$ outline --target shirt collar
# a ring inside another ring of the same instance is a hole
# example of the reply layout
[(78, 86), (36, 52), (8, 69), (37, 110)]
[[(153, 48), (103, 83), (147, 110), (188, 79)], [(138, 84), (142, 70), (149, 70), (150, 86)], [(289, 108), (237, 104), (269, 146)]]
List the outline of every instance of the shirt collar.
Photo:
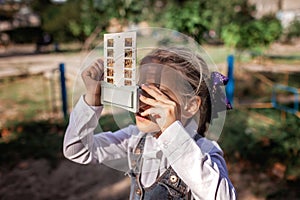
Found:
[[(156, 159), (154, 158), (160, 159), (161, 155), (159, 147), (156, 141), (156, 139), (152, 134), (148, 134), (146, 138), (143, 157), (145, 158), (152, 159)], [(198, 125), (194, 119), (190, 119), (185, 127), (185, 129), (192, 139), (193, 138), (195, 137), (197, 133)]]

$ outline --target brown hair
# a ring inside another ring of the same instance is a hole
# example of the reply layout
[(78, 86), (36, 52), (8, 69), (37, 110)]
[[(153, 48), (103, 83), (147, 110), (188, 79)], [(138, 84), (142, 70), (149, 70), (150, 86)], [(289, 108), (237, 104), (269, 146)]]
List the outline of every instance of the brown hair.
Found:
[(211, 100), (208, 85), (207, 87), (206, 81), (208, 81), (208, 76), (209, 72), (208, 67), (204, 60), (197, 54), (189, 49), (185, 48), (172, 47), (168, 48), (160, 48), (156, 49), (142, 59), (140, 63), (141, 65), (151, 63), (157, 63), (168, 66), (180, 72), (184, 79), (187, 80), (193, 91), (188, 94), (196, 95), (201, 97), (200, 114), (197, 133), (203, 136), (206, 130), (207, 130), (207, 126), (210, 122), (211, 118)]

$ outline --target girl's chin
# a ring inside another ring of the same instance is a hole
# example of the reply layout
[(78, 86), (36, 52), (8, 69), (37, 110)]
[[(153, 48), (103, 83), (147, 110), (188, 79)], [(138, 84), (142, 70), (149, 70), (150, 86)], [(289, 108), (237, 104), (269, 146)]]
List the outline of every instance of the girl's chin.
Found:
[(160, 130), (159, 126), (155, 123), (150, 120), (150, 119), (137, 115), (136, 116), (136, 124), (138, 128), (141, 132), (148, 133), (159, 132)]

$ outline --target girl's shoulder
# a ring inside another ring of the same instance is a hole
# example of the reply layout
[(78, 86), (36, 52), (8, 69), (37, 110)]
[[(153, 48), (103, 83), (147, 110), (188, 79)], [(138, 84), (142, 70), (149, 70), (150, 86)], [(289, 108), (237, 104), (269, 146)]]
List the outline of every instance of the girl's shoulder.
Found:
[(221, 148), (217, 142), (209, 139), (205, 137), (202, 137), (196, 141), (197, 144), (201, 150), (203, 154), (210, 154), (210, 155), (214, 154), (218, 154), (222, 156), (223, 156), (223, 152)]

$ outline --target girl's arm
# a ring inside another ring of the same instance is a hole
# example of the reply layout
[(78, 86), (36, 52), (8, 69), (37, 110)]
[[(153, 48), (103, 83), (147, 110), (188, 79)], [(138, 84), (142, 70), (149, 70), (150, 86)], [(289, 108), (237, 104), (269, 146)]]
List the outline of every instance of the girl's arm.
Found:
[(229, 178), (225, 162), (223, 158), (222, 151), (216, 143), (212, 142), (205, 138), (201, 138), (196, 143), (192, 137), (187, 132), (179, 121), (176, 121), (164, 131), (164, 132), (157, 140), (161, 149), (172, 167), (178, 175), (189, 187), (195, 199), (203, 199), (207, 200), (214, 199), (224, 199), (228, 200), (232, 199), (236, 199), (236, 195), (235, 190)]
[(83, 164), (87, 164), (92, 162), (96, 160), (101, 163), (109, 160), (125, 158), (127, 153), (127, 148), (128, 140), (130, 136), (134, 129), (134, 127), (129, 127), (118, 131), (113, 133), (111, 132), (105, 132), (98, 134), (94, 135), (94, 131), (98, 125), (98, 121), (102, 110), (102, 106), (93, 107), (88, 105), (85, 101), (83, 96), (82, 96), (75, 107), (70, 116), (70, 121), (64, 137), (63, 148), (63, 152), (65, 157), (75, 162)]
[(114, 133), (108, 132), (94, 135), (94, 131), (98, 125), (98, 122), (102, 108), (100, 100), (101, 94), (101, 80), (103, 80), (104, 68), (102, 59), (98, 59), (93, 64), (82, 71), (81, 76), (86, 88), (86, 95), (81, 97), (71, 114), (69, 124), (64, 138), (63, 149), (64, 156), (73, 161), (84, 164), (90, 163), (95, 160), (101, 163), (114, 159), (118, 159), (126, 157), (128, 139), (132, 132), (132, 126)]

